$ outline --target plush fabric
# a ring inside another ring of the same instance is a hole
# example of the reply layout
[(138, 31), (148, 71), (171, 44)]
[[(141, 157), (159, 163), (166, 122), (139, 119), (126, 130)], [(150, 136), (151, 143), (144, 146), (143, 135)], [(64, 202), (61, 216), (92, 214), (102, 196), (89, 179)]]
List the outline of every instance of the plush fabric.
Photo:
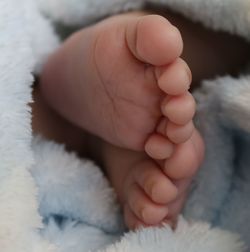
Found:
[[(250, 216), (249, 209), (250, 173), (248, 169), (250, 162), (249, 154), (250, 140), (250, 109), (248, 103), (250, 96), (250, 77), (247, 71), (238, 78), (227, 76), (204, 82), (203, 86), (195, 95), (198, 102), (197, 124), (205, 140), (207, 148), (205, 162), (196, 178), (184, 212), (177, 225), (177, 229), (173, 231), (168, 227), (143, 229), (127, 233), (124, 227), (119, 207), (116, 202), (115, 195), (99, 168), (91, 161), (79, 159), (75, 154), (66, 152), (63, 146), (32, 135), (31, 127), (31, 111), (28, 105), (31, 101), (31, 87), (34, 72), (39, 74), (45, 60), (60, 44), (59, 37), (55, 31), (55, 24), (62, 24), (66, 26), (84, 26), (108, 15), (135, 9), (141, 9), (147, 3), (142, 0), (0, 0), (0, 177), (0, 250), (4, 252), (66, 252), (70, 251), (137, 252), (144, 251), (175, 252), (239, 252), (250, 248)], [(164, 5), (214, 29), (226, 31), (250, 39), (250, 5), (248, 0), (152, 0), (152, 2)]]

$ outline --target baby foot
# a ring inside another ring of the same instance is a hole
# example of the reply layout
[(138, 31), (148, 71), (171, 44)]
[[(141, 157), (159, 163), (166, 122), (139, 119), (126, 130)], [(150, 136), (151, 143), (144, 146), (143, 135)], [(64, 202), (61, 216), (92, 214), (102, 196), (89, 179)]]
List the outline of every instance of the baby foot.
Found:
[(188, 187), (192, 178), (201, 162), (203, 157), (203, 143), (197, 131), (194, 130), (190, 139), (185, 143), (177, 145), (171, 158), (164, 162), (156, 162), (143, 153), (135, 152), (115, 147), (111, 145), (105, 144), (103, 149), (104, 163), (111, 182), (118, 194), (118, 198), (123, 206), (125, 222), (130, 229), (134, 229), (143, 226), (159, 225), (163, 222), (173, 223), (180, 212), (185, 201), (186, 196), (188, 192)]
[[(91, 27), (74, 34), (49, 61), (42, 76), (41, 86), (46, 98), (58, 112), (75, 124), (117, 146), (134, 150), (143, 150), (147, 139), (149, 138), (146, 147), (147, 151), (152, 157), (157, 158), (159, 154), (155, 155), (154, 142), (164, 142), (166, 147), (166, 141), (174, 143), (180, 143), (187, 140), (191, 135), (193, 128), (191, 121), (194, 114), (194, 99), (187, 91), (191, 82), (191, 73), (186, 63), (179, 57), (182, 52), (183, 44), (179, 31), (164, 18), (156, 15), (143, 16), (138, 14), (126, 14), (109, 18)], [(167, 117), (166, 135), (170, 139), (168, 140), (161, 135), (150, 135), (155, 131), (159, 121), (163, 117)], [(159, 158), (169, 157), (170, 153), (164, 151), (164, 155)]]
[[(118, 148), (113, 155), (107, 154), (104, 163), (110, 178), (124, 207), (126, 223), (131, 228), (141, 225), (158, 225), (162, 220), (170, 218), (179, 212), (183, 197), (180, 188), (184, 188), (198, 167), (202, 154), (201, 141), (192, 124), (192, 119), (195, 112), (195, 106), (194, 99), (188, 91), (191, 81), (191, 73), (186, 63), (179, 57), (182, 51), (182, 40), (179, 31), (164, 18), (156, 15), (143, 16), (136, 14), (131, 14), (112, 17), (92, 27), (83, 30), (72, 36), (49, 61), (42, 76), (41, 87), (46, 98), (55, 109), (72, 122), (116, 146), (133, 150), (145, 150), (151, 158), (144, 154)], [(195, 148), (193, 141), (199, 142)]]

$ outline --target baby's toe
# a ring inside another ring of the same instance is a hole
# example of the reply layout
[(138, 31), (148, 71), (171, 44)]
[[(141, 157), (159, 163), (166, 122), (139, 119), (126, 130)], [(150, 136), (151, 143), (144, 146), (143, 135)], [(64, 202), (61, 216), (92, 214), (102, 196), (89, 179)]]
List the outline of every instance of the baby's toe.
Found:
[[(201, 148), (195, 146), (191, 137), (187, 142), (177, 145), (173, 154), (170, 158), (166, 160), (164, 167), (164, 171), (167, 175), (168, 176), (173, 179), (177, 179), (177, 180), (191, 177), (195, 174), (200, 164), (201, 160), (200, 156), (202, 155), (201, 152), (203, 152), (202, 146), (199, 147)], [(194, 132), (193, 135), (195, 134)]]
[(177, 144), (183, 143), (187, 141), (192, 135), (195, 128), (194, 129), (193, 121), (189, 121), (187, 124), (183, 125), (177, 125), (169, 121), (169, 122), (166, 127), (166, 134), (169, 140), (174, 143)]
[(162, 67), (160, 67), (156, 68), (156, 76), (158, 80), (158, 82), (159, 88), (167, 94), (172, 95), (180, 95), (188, 91), (189, 88), (191, 84), (192, 78), (192, 74), (186, 62), (180, 58), (176, 59), (172, 64)]
[(138, 169), (137, 170), (134, 175), (135, 179), (135, 180), (138, 184), (152, 201), (157, 204), (166, 204), (170, 202), (176, 198), (178, 193), (177, 188), (172, 182), (154, 162), (149, 162), (147, 163), (146, 163)]
[(150, 157), (154, 159), (161, 160), (168, 158), (171, 156), (174, 150), (174, 144), (170, 142), (167, 138), (160, 134), (152, 134), (147, 141), (145, 145), (145, 150), (146, 152)]
[(134, 184), (129, 188), (129, 192), (127, 192), (128, 198), (127, 196), (127, 201), (128, 205), (135, 216), (143, 223), (147, 225), (156, 225), (162, 221), (166, 216), (168, 212), (168, 208), (166, 206), (158, 205), (152, 202), (146, 195), (144, 191), (136, 184)]
[(168, 97), (162, 102), (162, 106), (161, 107), (163, 115), (167, 117), (170, 121), (178, 125), (184, 125), (188, 123), (194, 117), (195, 111), (195, 107), (196, 107), (194, 98), (193, 97), (188, 91), (184, 94), (179, 96)]
[(144, 223), (139, 220), (135, 214), (131, 211), (130, 207), (126, 204), (124, 207), (123, 212), (124, 216), (124, 220), (126, 224), (126, 225), (129, 229), (134, 230), (141, 227), (145, 226)]
[(170, 224), (170, 225), (174, 225), (183, 208), (184, 207), (187, 195), (185, 194), (182, 195), (168, 205), (169, 209), (169, 210), (168, 214), (164, 220), (164, 222), (166, 222)]
[(171, 202), (168, 205), (168, 214), (164, 220), (162, 221), (165, 223), (167, 223), (174, 227), (178, 217), (181, 212), (183, 208), (188, 194), (188, 190), (192, 179), (185, 179), (176, 181), (175, 180), (175, 184), (178, 189), (178, 194), (176, 198)]
[(128, 25), (127, 36), (127, 43), (133, 55), (137, 58), (143, 62), (148, 63), (155, 66), (160, 66), (165, 65), (170, 63), (180, 56), (182, 52), (183, 48), (183, 42), (179, 30), (163, 17), (158, 15), (149, 15), (138, 18), (137, 22), (132, 23)]

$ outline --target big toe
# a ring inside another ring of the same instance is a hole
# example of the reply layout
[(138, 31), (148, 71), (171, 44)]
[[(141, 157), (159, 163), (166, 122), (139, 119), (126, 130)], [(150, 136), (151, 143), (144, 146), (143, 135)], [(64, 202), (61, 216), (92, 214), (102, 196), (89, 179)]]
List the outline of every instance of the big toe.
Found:
[(136, 22), (128, 26), (126, 35), (128, 47), (129, 47), (133, 55), (139, 60), (146, 63), (157, 66), (162, 66), (170, 63), (180, 56), (182, 52), (183, 48), (183, 43), (181, 35), (178, 29), (169, 22), (168, 20), (161, 16), (157, 15), (148, 15), (146, 16), (138, 17)]
[(170, 158), (166, 160), (164, 170), (165, 172), (170, 178), (178, 180), (192, 177), (195, 174), (203, 159), (204, 153), (204, 146), (203, 141), (199, 134), (197, 130), (194, 130), (192, 137), (186, 142), (182, 144), (177, 145), (177, 146), (174, 153)]

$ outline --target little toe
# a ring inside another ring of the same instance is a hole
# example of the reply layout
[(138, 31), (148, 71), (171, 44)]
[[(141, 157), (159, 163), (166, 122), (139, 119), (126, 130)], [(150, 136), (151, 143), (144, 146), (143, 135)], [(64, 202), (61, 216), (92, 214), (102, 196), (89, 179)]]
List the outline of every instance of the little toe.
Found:
[(196, 106), (195, 101), (192, 95), (188, 92), (184, 94), (179, 96), (168, 97), (162, 102), (162, 106), (161, 107), (163, 115), (167, 117), (169, 120), (178, 125), (184, 125), (188, 123), (194, 117), (195, 113), (195, 108)]
[(181, 195), (172, 202), (169, 205), (168, 203), (169, 210), (168, 214), (164, 220), (164, 222), (166, 222), (170, 224), (172, 226), (176, 223), (177, 219), (181, 212), (184, 206), (187, 196), (188, 195), (185, 194)]
[(192, 179), (188, 178), (190, 179), (184, 179), (175, 181), (174, 183), (175, 185), (178, 189), (178, 194), (174, 200), (168, 204), (168, 215), (164, 220), (165, 224), (166, 222), (173, 226), (184, 205), (186, 199), (189, 192), (189, 189)]
[(174, 144), (170, 142), (167, 138), (162, 135), (158, 134), (152, 134), (147, 141), (145, 145), (145, 150), (148, 155), (152, 158), (154, 159), (161, 160), (168, 158), (171, 156), (174, 150)]
[(162, 67), (160, 67), (156, 68), (156, 76), (158, 80), (158, 82), (159, 88), (167, 94), (172, 95), (180, 95), (186, 92), (187, 92), (190, 87), (192, 80), (192, 74), (190, 69), (185, 61), (180, 58), (177, 58), (172, 64)]
[(151, 162), (147, 162), (149, 163), (144, 163), (144, 165), (138, 168), (134, 175), (136, 181), (140, 187), (144, 190), (147, 195), (154, 203), (159, 204), (166, 204), (174, 200), (177, 196), (178, 192), (177, 188), (172, 182), (155, 163)]
[(131, 210), (129, 206), (126, 204), (124, 207), (123, 213), (124, 215), (124, 220), (127, 227), (128, 228), (131, 230), (135, 230), (136, 229), (144, 226), (144, 223), (139, 220), (136, 216)]
[(128, 26), (127, 31), (126, 37), (128, 46), (135, 57), (139, 60), (143, 62), (151, 64), (151, 65), (160, 66), (168, 64), (180, 56), (182, 52), (183, 48), (183, 42), (179, 30), (163, 17), (158, 15), (147, 15), (145, 16), (139, 17), (137, 22)]
[(133, 184), (129, 189), (127, 200), (128, 205), (134, 214), (139, 220), (147, 225), (156, 225), (162, 221), (166, 216), (168, 212), (168, 210), (167, 206), (162, 205), (158, 205), (154, 203), (148, 198), (143, 190), (136, 184)]
[(166, 160), (164, 167), (164, 171), (170, 178), (178, 180), (178, 179), (182, 179), (192, 177), (196, 172), (198, 168), (200, 163), (200, 159), (196, 149), (190, 137), (190, 140), (189, 140), (184, 143), (177, 145), (173, 154), (170, 158)]
[(187, 141), (192, 135), (194, 131), (195, 128), (194, 127), (193, 121), (189, 121), (188, 123), (182, 126), (174, 124), (175, 123), (170, 122), (167, 124), (166, 129), (166, 134), (169, 140), (174, 143), (177, 144), (183, 143)]

